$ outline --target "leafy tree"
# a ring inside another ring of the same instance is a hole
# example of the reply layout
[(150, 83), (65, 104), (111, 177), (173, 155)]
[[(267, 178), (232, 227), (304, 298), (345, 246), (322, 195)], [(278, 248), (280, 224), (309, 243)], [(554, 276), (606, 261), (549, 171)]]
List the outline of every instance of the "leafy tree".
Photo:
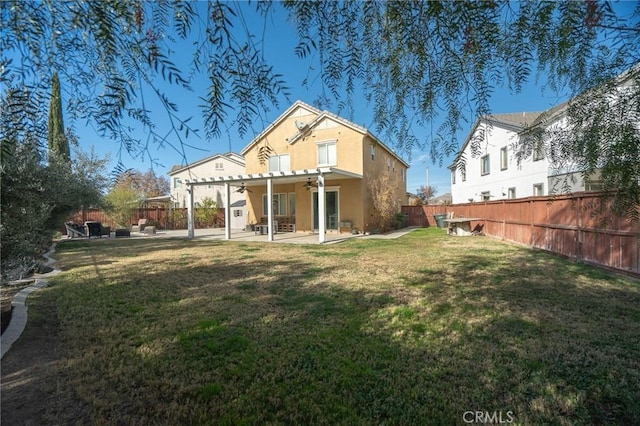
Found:
[(397, 192), (396, 187), (392, 182), (390, 174), (385, 173), (367, 181), (369, 192), (373, 205), (373, 229), (382, 232), (386, 232), (391, 228), (392, 222), (399, 209), (396, 196)]
[(418, 200), (420, 200), (422, 204), (429, 204), (430, 202), (435, 196), (437, 192), (437, 188), (431, 185), (427, 186), (422, 184), (418, 189), (415, 195)]
[(65, 134), (63, 119), (62, 105), (59, 80), (57, 72), (54, 72), (51, 82), (51, 93), (48, 119), (47, 136), (49, 152), (49, 157), (59, 157), (62, 161), (70, 162), (70, 153), (69, 144)]
[[(215, 139), (229, 120), (237, 123), (241, 135), (248, 131), (248, 124), (287, 97), (286, 85), (261, 51), (264, 27), (249, 27), (244, 16), (252, 6), (265, 22), (286, 17), (295, 27), (299, 40), (294, 52), (303, 60), (309, 60), (309, 77), (303, 84), (320, 77), (324, 91), (316, 101), (319, 107), (334, 101), (349, 114), (353, 98), (365, 96), (374, 111), (376, 126), (409, 155), (414, 146), (428, 151), (440, 163), (460, 148), (459, 134), (467, 118), (490, 114), (489, 102), (492, 92), (503, 85), (517, 93), (531, 79), (544, 76), (542, 83), (555, 92), (574, 97), (585, 92), (602, 95), (594, 90), (640, 61), (640, 5), (621, 2), (618, 6), (603, 0), (538, 2), (534, 1), (416, 1), (256, 2), (251, 6), (240, 3), (213, 1), (206, 4), (186, 2), (121, 2), (116, 0), (100, 2), (2, 1), (2, 63), (7, 71), (0, 78), (38, 93), (51, 68), (65, 73), (63, 80), (75, 90), (69, 108), (76, 116), (90, 119), (133, 156), (144, 156), (152, 142), (173, 145), (179, 153), (186, 137), (196, 131), (156, 83), (158, 75), (170, 83), (190, 89), (190, 76), (205, 72), (210, 86), (202, 98), (207, 136)], [(618, 208), (638, 204), (638, 172), (631, 162), (617, 163), (616, 150), (637, 151), (637, 125), (606, 122), (605, 128), (583, 119), (585, 110), (571, 107), (566, 113), (589, 129), (574, 129), (576, 135), (589, 134), (591, 139), (603, 142), (608, 134), (633, 131), (623, 144), (607, 145), (607, 152), (594, 163), (609, 170), (601, 175), (620, 201)], [(583, 149), (584, 139), (577, 137), (552, 142), (575, 164), (590, 163), (591, 151)], [(148, 113), (149, 102), (142, 94), (152, 92), (172, 123), (171, 135), (159, 134)], [(194, 57), (187, 67), (174, 64), (169, 60), (180, 38), (193, 41)], [(126, 120), (138, 120), (150, 140), (136, 140), (130, 133)], [(638, 110), (638, 76), (634, 76), (632, 108)], [(432, 129), (424, 139), (417, 138), (415, 128), (421, 126)], [(43, 95), (27, 98), (37, 104)]]
[(0, 99), (0, 143), (2, 155), (0, 172), (1, 192), (0, 250), (2, 262), (2, 277), (14, 276), (16, 272), (27, 272), (36, 264), (40, 254), (47, 250), (54, 233), (59, 230), (70, 215), (84, 206), (99, 204), (101, 197), (100, 176), (104, 176), (106, 161), (93, 156), (92, 162), (83, 160), (87, 155), (77, 149), (76, 160), (71, 164), (55, 155), (46, 162), (47, 148), (41, 135), (46, 134), (46, 125), (35, 129), (25, 124), (32, 120), (43, 123), (47, 120), (39, 120), (47, 113), (41, 109), (25, 109), (19, 104), (34, 94), (8, 87)]
[(128, 170), (117, 177), (116, 182), (116, 186), (123, 186), (129, 188), (139, 195), (142, 198), (148, 198), (166, 195), (168, 195), (170, 190), (170, 184), (168, 179), (164, 176), (157, 176), (151, 169), (144, 173), (137, 170)]
[(211, 226), (215, 226), (215, 222), (217, 218), (219, 209), (216, 201), (209, 197), (205, 197), (201, 202), (196, 203), (195, 207), (195, 214), (197, 223), (203, 226), (207, 227)]
[(105, 203), (106, 211), (110, 218), (121, 228), (129, 229), (131, 219), (139, 207), (140, 205), (140, 195), (130, 188), (116, 185), (111, 190), (105, 197)]

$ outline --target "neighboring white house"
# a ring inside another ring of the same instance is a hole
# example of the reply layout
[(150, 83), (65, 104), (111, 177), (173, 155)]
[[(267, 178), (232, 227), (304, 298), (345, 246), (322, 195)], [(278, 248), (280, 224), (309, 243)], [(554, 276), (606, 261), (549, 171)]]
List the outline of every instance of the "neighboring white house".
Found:
[[(565, 164), (561, 169), (547, 158), (547, 147), (540, 142), (530, 148), (530, 152), (518, 161), (515, 148), (525, 146), (522, 138), (533, 129), (547, 132), (548, 136), (540, 140), (552, 139), (564, 132), (568, 131), (566, 114), (569, 103), (565, 102), (543, 112), (535, 112), (496, 114), (477, 119), (457, 156), (449, 168), (451, 172), (452, 204), (549, 195), (553, 193), (602, 190), (602, 185), (597, 172), (585, 179), (580, 170), (575, 166)], [(640, 66), (636, 66), (613, 81), (617, 90), (626, 90), (637, 76), (640, 70)], [(529, 128), (529, 132), (522, 131)]]
[[(186, 208), (188, 202), (187, 185), (181, 182), (186, 179), (191, 180), (207, 179), (213, 177), (225, 177), (245, 174), (245, 161), (243, 156), (232, 152), (223, 154), (216, 154), (198, 161), (186, 166), (174, 166), (168, 174), (171, 184), (171, 198), (176, 208)], [(243, 229), (246, 224), (245, 194), (232, 191), (228, 212), (232, 229)], [(227, 208), (227, 203), (224, 196), (224, 185), (212, 183), (194, 187), (194, 202), (199, 203), (206, 198), (212, 198), (219, 207)]]
[[(454, 163), (449, 167), (451, 174), (452, 201), (454, 204), (478, 201), (490, 201), (509, 198), (518, 198), (535, 195), (544, 195), (548, 193), (548, 162), (543, 155), (534, 155), (518, 164), (514, 153), (513, 144), (520, 141), (519, 132), (531, 124), (540, 116), (540, 112), (532, 113), (499, 114), (479, 118), (474, 125)], [(465, 161), (458, 161), (462, 156)], [(477, 141), (478, 149), (474, 149)]]

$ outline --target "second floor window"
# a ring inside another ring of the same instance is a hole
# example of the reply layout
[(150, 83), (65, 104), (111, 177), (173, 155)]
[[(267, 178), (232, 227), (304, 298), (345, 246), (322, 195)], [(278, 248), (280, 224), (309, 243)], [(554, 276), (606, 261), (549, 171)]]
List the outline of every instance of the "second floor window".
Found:
[(317, 144), (318, 159), (318, 166), (328, 166), (337, 164), (336, 151), (336, 141), (330, 142), (323, 142)]
[(174, 177), (174, 182), (173, 180), (174, 186), (174, 188), (179, 188), (181, 186), (180, 182), (180, 178), (176, 177)]
[(269, 167), (268, 171), (271, 172), (286, 171), (290, 171), (290, 161), (289, 154), (283, 154), (279, 155), (273, 155), (269, 157)]
[(500, 164), (501, 170), (506, 170), (508, 167), (508, 160), (507, 147), (503, 147), (500, 151)]
[(490, 173), (490, 159), (489, 155), (484, 155), (486, 156), (481, 157), (481, 175), (486, 175)]
[(533, 185), (533, 195), (536, 196), (543, 196), (544, 194), (544, 186), (542, 183), (538, 183)]
[(220, 162), (216, 162), (215, 165), (215, 170), (218, 171), (223, 171), (224, 169), (224, 163)]
[(536, 141), (534, 148), (533, 157), (533, 161), (538, 161), (544, 159), (544, 146), (543, 141)]

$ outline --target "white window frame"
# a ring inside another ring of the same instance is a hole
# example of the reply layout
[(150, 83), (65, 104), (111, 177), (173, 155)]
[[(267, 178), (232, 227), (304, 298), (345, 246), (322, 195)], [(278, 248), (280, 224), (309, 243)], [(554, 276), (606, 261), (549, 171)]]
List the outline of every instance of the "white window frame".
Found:
[(508, 188), (508, 199), (515, 199), (516, 197), (516, 187), (512, 187)]
[[(268, 162), (268, 171), (271, 172), (290, 171), (290, 154), (276, 154), (270, 156)], [(277, 164), (273, 163), (277, 162)]]
[[(274, 216), (287, 216), (288, 200), (288, 193), (275, 193), (272, 195), (273, 211)], [(264, 217), (268, 216), (268, 212), (266, 202), (267, 193), (262, 195), (262, 212)]]
[(501, 170), (507, 170), (508, 168), (508, 149), (506, 146), (500, 149), (500, 166)]
[(539, 161), (544, 159), (545, 158), (544, 145), (543, 141), (540, 141), (540, 140), (535, 142), (534, 146), (533, 157), (533, 161)]
[(535, 183), (537, 184), (533, 184), (533, 196), (543, 196), (544, 194), (544, 183)]
[(375, 160), (375, 145), (373, 144), (370, 145), (371, 160)]
[(215, 161), (214, 166), (215, 171), (224, 171), (224, 163), (222, 162), (216, 162)]
[[(329, 141), (322, 141), (316, 143), (317, 147), (317, 166), (333, 166), (337, 165), (337, 140), (331, 140)], [(322, 158), (323, 154), (320, 153), (324, 149), (324, 158)]]
[[(482, 176), (491, 174), (490, 173), (490, 156), (491, 155), (487, 154), (481, 157), (481, 174)], [(485, 164), (485, 160), (486, 162), (486, 167)]]
[(174, 185), (174, 189), (182, 187), (181, 186), (181, 182), (179, 177), (174, 177), (173, 181)]

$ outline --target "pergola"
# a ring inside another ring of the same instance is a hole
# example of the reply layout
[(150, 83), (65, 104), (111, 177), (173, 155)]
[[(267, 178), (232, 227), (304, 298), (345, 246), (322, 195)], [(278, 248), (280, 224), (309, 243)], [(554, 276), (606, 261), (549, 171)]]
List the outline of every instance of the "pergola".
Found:
[[(254, 186), (261, 183), (266, 184), (267, 194), (267, 199), (271, 200), (273, 196), (273, 183), (282, 183), (304, 182), (311, 177), (317, 178), (318, 194), (318, 234), (319, 243), (325, 242), (326, 225), (325, 220), (326, 213), (325, 196), (325, 178), (362, 178), (362, 175), (331, 167), (319, 167), (321, 168), (246, 174), (214, 177), (197, 179), (185, 179), (181, 182), (187, 185), (188, 199), (187, 209), (188, 237), (194, 239), (194, 187), (219, 183), (224, 185), (225, 200), (229, 201), (231, 193), (231, 186), (242, 184), (249, 186)], [(270, 201), (267, 206), (268, 241), (274, 241), (273, 216), (273, 206)], [(225, 215), (225, 240), (231, 240), (230, 218), (228, 210)]]

